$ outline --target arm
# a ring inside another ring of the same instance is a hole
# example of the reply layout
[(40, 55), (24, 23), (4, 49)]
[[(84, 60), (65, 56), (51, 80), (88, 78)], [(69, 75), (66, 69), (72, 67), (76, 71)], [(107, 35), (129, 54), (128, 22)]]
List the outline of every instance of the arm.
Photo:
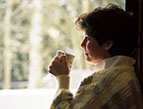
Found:
[(67, 65), (66, 58), (64, 55), (61, 58), (60, 62), (57, 55), (57, 57), (55, 57), (55, 58), (51, 64), (51, 66), (49, 68), (49, 72), (56, 77), (58, 81), (58, 85), (59, 87), (54, 100), (53, 101), (52, 106), (51, 104), (51, 109), (56, 109), (60, 108), (64, 109), (68, 109), (70, 105), (70, 102), (73, 98), (72, 94), (69, 90), (69, 85), (70, 77), (68, 76), (69, 74), (69, 69)]
[(69, 83), (70, 77), (65, 75), (61, 75), (56, 77), (58, 81), (59, 87), (56, 94), (55, 99), (54, 98), (53, 102), (51, 106), (51, 109), (59, 109), (57, 108), (65, 109), (69, 109), (71, 105), (71, 101), (73, 100), (73, 96), (71, 92), (69, 90)]
[[(89, 82), (92, 78), (91, 77), (84, 79), (84, 81), (82, 82), (78, 92), (77, 92), (75, 97), (73, 99), (73, 96), (71, 92), (69, 90), (69, 83), (70, 77), (67, 75), (65, 74), (69, 74), (68, 70), (65, 70), (67, 69), (65, 64), (64, 63), (64, 57), (62, 57), (62, 61), (61, 63), (55, 60), (54, 61), (50, 67), (49, 66), (50, 70), (49, 72), (56, 76), (56, 77), (58, 81), (59, 87), (54, 100), (53, 101), (52, 106), (51, 104), (51, 109), (77, 109), (81, 108), (88, 109), (86, 108), (88, 103), (91, 103), (88, 101), (93, 101), (93, 99), (96, 98), (92, 95), (95, 93), (94, 89), (95, 91), (96, 84)], [(85, 82), (86, 84), (86, 85), (84, 84)], [(62, 68), (63, 68), (65, 69), (61, 69)], [(63, 61), (63, 65), (62, 63)]]
[[(97, 95), (99, 91), (94, 89), (97, 87), (96, 86), (96, 84), (89, 84), (85, 86), (82, 86), (80, 87), (78, 92), (77, 92), (75, 97), (73, 97), (72, 93), (67, 89), (63, 88), (64, 87), (63, 86), (59, 86), (59, 87), (63, 87), (62, 88), (59, 88), (59, 89), (54, 100), (53, 101), (52, 106), (51, 104), (51, 109), (81, 109), (79, 108), (88, 109), (93, 109), (93, 105), (95, 108), (95, 109), (99, 109), (96, 107), (99, 105), (96, 105), (95, 100), (96, 97), (94, 95), (95, 92), (93, 91), (97, 91)], [(63, 79), (62, 76), (61, 78)], [(97, 89), (99, 89), (98, 87)]]

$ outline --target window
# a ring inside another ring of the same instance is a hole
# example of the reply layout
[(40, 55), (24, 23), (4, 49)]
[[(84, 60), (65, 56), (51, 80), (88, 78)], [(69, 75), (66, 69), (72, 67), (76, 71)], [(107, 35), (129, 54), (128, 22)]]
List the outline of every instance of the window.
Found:
[[(125, 0), (32, 0), (34, 1), (28, 0), (0, 0), (0, 31), (1, 29), (0, 38), (0, 89), (9, 88), (25, 88), (30, 87), (35, 88), (39, 88), (43, 87), (43, 83), (41, 81), (44, 76), (48, 74), (48, 66), (55, 55), (57, 50), (62, 49), (62, 50), (71, 49), (75, 51), (76, 56), (76, 60), (73, 69), (78, 72), (81, 70), (80, 73), (85, 68), (88, 72), (92, 67), (92, 65), (86, 63), (83, 55), (82, 50), (80, 47), (80, 43), (82, 39), (82, 33), (76, 30), (74, 22), (77, 17), (81, 13), (91, 10), (99, 6), (103, 6), (109, 3), (115, 3), (120, 5), (124, 8), (125, 4)], [(72, 86), (75, 87), (77, 86)]]

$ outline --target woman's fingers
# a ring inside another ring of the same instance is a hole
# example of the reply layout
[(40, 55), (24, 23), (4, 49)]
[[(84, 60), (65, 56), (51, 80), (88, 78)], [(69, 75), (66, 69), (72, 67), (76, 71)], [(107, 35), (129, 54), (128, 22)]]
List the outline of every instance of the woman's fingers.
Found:
[(53, 66), (51, 66), (53, 65), (49, 66), (49, 71), (48, 72), (56, 76)]
[(66, 56), (64, 55), (62, 56), (61, 57), (61, 61), (59, 61), (58, 56), (56, 56), (49, 67), (49, 73), (50, 73), (56, 76), (59, 75), (68, 75), (69, 74), (69, 70), (67, 65)]

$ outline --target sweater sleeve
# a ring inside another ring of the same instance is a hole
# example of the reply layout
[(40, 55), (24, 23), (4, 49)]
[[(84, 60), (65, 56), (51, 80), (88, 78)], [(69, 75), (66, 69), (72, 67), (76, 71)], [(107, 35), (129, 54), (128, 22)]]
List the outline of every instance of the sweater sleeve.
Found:
[(56, 78), (58, 82), (58, 88), (59, 86), (58, 90), (63, 89), (69, 90), (70, 78), (69, 76), (65, 75), (59, 75), (61, 76), (57, 76)]
[[(96, 84), (92, 83), (94, 84), (91, 83), (92, 77), (85, 78), (81, 83), (81, 84), (75, 96), (73, 98), (73, 94), (69, 91), (68, 87), (69, 87), (67, 82), (69, 81), (69, 77), (63, 76), (59, 76), (61, 77), (57, 77), (57, 79), (59, 83), (59, 88), (56, 94), (55, 99), (54, 99), (50, 109), (76, 109), (83, 108), (85, 109), (87, 107), (87, 103), (88, 103), (94, 99), (94, 96), (93, 96), (96, 90), (95, 91)], [(97, 91), (98, 93), (98, 90)]]
[(56, 78), (58, 82), (58, 86), (59, 86), (55, 97), (51, 106), (51, 109), (69, 109), (71, 104), (72, 98), (73, 100), (73, 95), (69, 90), (70, 77), (65, 75), (59, 75), (61, 76), (57, 76)]

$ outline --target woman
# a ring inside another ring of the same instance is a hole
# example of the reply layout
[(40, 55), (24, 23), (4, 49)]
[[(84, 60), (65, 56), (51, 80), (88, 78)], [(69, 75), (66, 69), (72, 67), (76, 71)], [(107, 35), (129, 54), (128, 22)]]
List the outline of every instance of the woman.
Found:
[(82, 14), (76, 21), (76, 24), (85, 34), (84, 38), (80, 46), (84, 49), (84, 53), (86, 57), (86, 60), (95, 64), (95, 70), (93, 74), (82, 81), (76, 94), (74, 98), (69, 90), (69, 78), (70, 70), (68, 69), (66, 57), (64, 54), (62, 57), (62, 61), (58, 61), (58, 55), (53, 61), (49, 68), (49, 72), (55, 76), (56, 76), (59, 82), (59, 90), (51, 106), (51, 109), (142, 109), (141, 93), (137, 78), (136, 77), (133, 65), (135, 64), (135, 60), (131, 56), (135, 50), (137, 46), (137, 30), (136, 28), (137, 26), (133, 17), (131, 14), (125, 11), (118, 6), (113, 4), (109, 4), (104, 8), (100, 8), (102, 7), (97, 8), (91, 12)]

